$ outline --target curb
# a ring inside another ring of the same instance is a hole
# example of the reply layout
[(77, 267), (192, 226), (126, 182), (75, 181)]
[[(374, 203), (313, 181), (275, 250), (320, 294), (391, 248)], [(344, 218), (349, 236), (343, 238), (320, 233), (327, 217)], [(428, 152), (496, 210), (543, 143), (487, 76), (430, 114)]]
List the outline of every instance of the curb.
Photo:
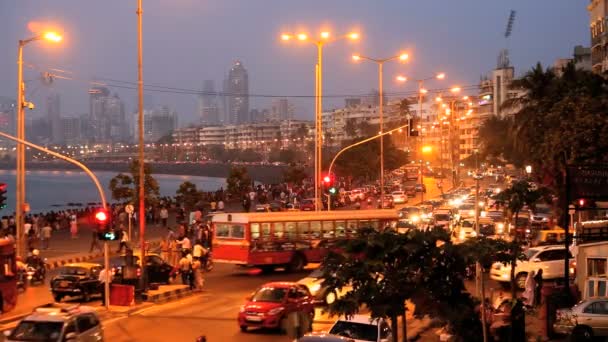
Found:
[[(67, 257), (63, 258), (60, 257), (53, 260), (52, 259), (48, 261), (47, 268), (48, 270), (52, 270), (63, 266), (67, 264), (85, 262), (93, 259), (102, 258), (105, 254), (102, 252), (97, 252), (95, 253), (91, 253), (78, 256)], [(156, 248), (160, 246), (160, 241), (156, 240), (149, 242), (149, 249)], [(118, 254), (112, 251), (109, 255), (113, 256)]]
[(184, 298), (192, 295), (201, 291), (195, 291), (188, 288), (181, 288), (177, 289), (150, 296), (147, 297), (146, 301), (156, 304), (163, 303), (170, 301)]

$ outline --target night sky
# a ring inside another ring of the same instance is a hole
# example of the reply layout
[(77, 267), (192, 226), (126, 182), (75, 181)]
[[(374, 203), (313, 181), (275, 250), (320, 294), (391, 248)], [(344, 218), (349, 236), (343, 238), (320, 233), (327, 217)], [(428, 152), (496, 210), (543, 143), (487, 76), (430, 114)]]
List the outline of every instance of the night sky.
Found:
[[(250, 93), (266, 95), (313, 95), (316, 51), (312, 44), (282, 43), (279, 38), (283, 31), (306, 32), (314, 36), (326, 28), (335, 34), (344, 34), (353, 30), (360, 32), (361, 40), (357, 43), (342, 41), (327, 45), (324, 51), (324, 95), (359, 95), (377, 87), (376, 66), (370, 63), (352, 64), (350, 57), (355, 52), (374, 57), (388, 57), (406, 49), (412, 59), (406, 64), (392, 63), (385, 68), (385, 91), (390, 92), (415, 90), (415, 82), (400, 86), (393, 81), (398, 73), (414, 78), (428, 77), (436, 71), (444, 71), (448, 78), (440, 83), (428, 83), (427, 88), (473, 85), (496, 66), (496, 57), (501, 49), (508, 47), (517, 75), (522, 74), (537, 62), (550, 65), (558, 58), (570, 58), (575, 45), (589, 45), (587, 1), (563, 0), (515, 0), (507, 1), (485, 0), (305, 0), (144, 0), (144, 83), (186, 89), (201, 89), (203, 79), (214, 79), (218, 87), (233, 62), (240, 59), (249, 72)], [(15, 97), (17, 41), (32, 36), (34, 31), (47, 27), (60, 29), (65, 40), (57, 46), (43, 41), (32, 43), (25, 48), (25, 60), (39, 69), (26, 68), (28, 99), (37, 103), (37, 109), (27, 113), (31, 117), (45, 115), (44, 99), (52, 90), (62, 95), (62, 114), (68, 116), (87, 113), (89, 80), (101, 78), (130, 82), (137, 80), (136, 0), (0, 0), (0, 96)], [(150, 92), (146, 93), (146, 106), (165, 104), (179, 111), (181, 126), (196, 119), (196, 95)], [(58, 79), (50, 86), (38, 81), (39, 70), (64, 69), (60, 75), (71, 76), (71, 80)], [(297, 118), (312, 118), (313, 99), (295, 98)], [(128, 114), (135, 110), (136, 90), (109, 87), (125, 100)], [(518, 11), (509, 41), (503, 37), (510, 10)], [(252, 97), (250, 108), (269, 108), (271, 97)], [(333, 97), (325, 100), (325, 109), (342, 106), (343, 98)], [(133, 86), (113, 81), (112, 85)]]

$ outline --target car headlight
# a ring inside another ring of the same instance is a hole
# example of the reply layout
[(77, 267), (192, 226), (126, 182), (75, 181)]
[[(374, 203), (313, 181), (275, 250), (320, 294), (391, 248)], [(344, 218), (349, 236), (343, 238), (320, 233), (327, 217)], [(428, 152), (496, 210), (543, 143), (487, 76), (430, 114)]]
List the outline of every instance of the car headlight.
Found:
[(485, 202), (481, 201), (479, 201), (478, 204), (479, 207), (484, 207), (485, 206)]
[(241, 313), (245, 311), (245, 305), (243, 305), (239, 308), (241, 309), (239, 310)]
[(548, 219), (547, 217), (543, 217), (542, 220), (543, 221), (545, 222), (549, 220)]
[(461, 230), (459, 234), (460, 239), (463, 240), (465, 239), (465, 232)]
[(320, 289), (321, 288), (321, 284), (317, 283), (313, 285), (310, 288), (310, 292), (313, 294), (317, 293)]
[(281, 313), (284, 309), (283, 307), (279, 307), (272, 309), (267, 312), (268, 315), (277, 315)]
[(477, 236), (477, 232), (475, 231), (474, 230), (471, 234), (472, 237), (476, 237)]
[(411, 221), (415, 223), (419, 221), (420, 219), (420, 217), (416, 215), (412, 215), (410, 219), (411, 219)]

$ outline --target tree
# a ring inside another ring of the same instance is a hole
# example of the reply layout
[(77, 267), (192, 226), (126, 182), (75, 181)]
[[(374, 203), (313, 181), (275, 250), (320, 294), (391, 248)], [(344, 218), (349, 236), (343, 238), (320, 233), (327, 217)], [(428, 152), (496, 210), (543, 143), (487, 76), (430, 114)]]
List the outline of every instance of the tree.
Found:
[(157, 140), (157, 144), (172, 144), (175, 142), (171, 133), (168, 133)]
[[(119, 201), (128, 202), (136, 204), (139, 203), (139, 160), (133, 160), (129, 167), (130, 175), (121, 173), (110, 180), (109, 187), (112, 194), (112, 198)], [(152, 171), (150, 165), (144, 165), (144, 192), (145, 204), (146, 206), (154, 204), (157, 202), (160, 192), (158, 183), (155, 178), (151, 175)]]
[(226, 181), (227, 183), (227, 189), (231, 194), (239, 196), (245, 192), (251, 186), (252, 182), (247, 170), (244, 166), (232, 166), (228, 177)]
[[(428, 313), (438, 314), (445, 318), (455, 313), (449, 307), (456, 308), (462, 317), (463, 309), (458, 303), (464, 303), (462, 295), (464, 287), (462, 280), (464, 269), (463, 259), (458, 256), (447, 231), (440, 229), (425, 232), (414, 229), (402, 235), (390, 230), (379, 231), (370, 227), (359, 230), (355, 239), (342, 241), (340, 245), (341, 253), (330, 253), (324, 262), (324, 285), (333, 290), (351, 286), (351, 290), (331, 304), (329, 308), (330, 313), (352, 315), (358, 312), (361, 306), (368, 308), (372, 317), (389, 319), (393, 329), (393, 341), (398, 341), (397, 317), (402, 316), (402, 340), (406, 341), (405, 302), (411, 299), (417, 302), (415, 314), (420, 315)], [(473, 304), (469, 301), (469, 311), (472, 312)]]
[(300, 166), (293, 165), (289, 165), (289, 167), (283, 171), (283, 181), (287, 183), (292, 183), (296, 185), (302, 185), (304, 180), (309, 177), (309, 176), (304, 167)]
[(176, 201), (184, 206), (187, 211), (192, 211), (196, 206), (202, 199), (202, 192), (198, 191), (196, 185), (188, 181), (184, 181), (179, 187), (176, 191)]
[(515, 271), (516, 264), (517, 260), (522, 258), (521, 242), (519, 238), (519, 234), (514, 230), (517, 226), (519, 214), (524, 207), (534, 209), (537, 203), (542, 199), (548, 197), (548, 189), (544, 188), (534, 188), (528, 180), (520, 180), (512, 184), (512, 185), (495, 196), (498, 203), (504, 204), (511, 222), (515, 222), (515, 227), (510, 228), (515, 237), (514, 242), (511, 246), (510, 257), (510, 262), (511, 292), (512, 298), (516, 298), (517, 281)]
[(377, 131), (377, 129), (367, 121), (361, 121), (358, 126), (358, 128), (359, 136), (363, 136), (367, 137), (375, 135)]

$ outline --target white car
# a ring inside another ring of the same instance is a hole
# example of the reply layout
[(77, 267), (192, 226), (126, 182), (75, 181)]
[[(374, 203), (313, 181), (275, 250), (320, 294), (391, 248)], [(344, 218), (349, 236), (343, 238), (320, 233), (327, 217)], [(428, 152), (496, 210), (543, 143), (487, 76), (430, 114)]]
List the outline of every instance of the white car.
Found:
[(382, 319), (373, 319), (368, 315), (357, 314), (349, 318), (342, 316), (337, 320), (329, 331), (329, 334), (341, 336), (353, 339), (356, 342), (388, 342), (392, 340), (392, 332), (388, 323)]
[(349, 195), (351, 202), (360, 201), (366, 200), (365, 199), (365, 192), (361, 189), (355, 189), (351, 191)]
[[(525, 252), (526, 259), (517, 262), (515, 271), (516, 283), (519, 288), (524, 288), (526, 278), (528, 273), (532, 271), (538, 272), (539, 268), (543, 270), (543, 279), (556, 279), (564, 277), (564, 261), (566, 252), (571, 260), (573, 255), (562, 246), (554, 245), (552, 246), (541, 246), (530, 248)], [(496, 262), (492, 266), (490, 272), (490, 278), (503, 284), (511, 281), (510, 276), (511, 266)]]
[(478, 236), (477, 235), (477, 234), (474, 227), (474, 222), (470, 220), (464, 220), (459, 224), (458, 229), (453, 230), (453, 235), (457, 240), (455, 241), (459, 242), (463, 242), (470, 238)]
[(403, 191), (395, 191), (391, 193), (391, 195), (393, 198), (393, 203), (398, 204), (406, 203), (408, 199), (408, 198), (405, 192)]
[(325, 305), (329, 305), (335, 302), (339, 298), (343, 296), (348, 292), (352, 290), (352, 287), (348, 286), (344, 287), (340, 290), (332, 291), (322, 285), (324, 280), (323, 275), (323, 269), (317, 268), (311, 273), (306, 277), (299, 280), (298, 283), (307, 286), (310, 292), (317, 302)]

